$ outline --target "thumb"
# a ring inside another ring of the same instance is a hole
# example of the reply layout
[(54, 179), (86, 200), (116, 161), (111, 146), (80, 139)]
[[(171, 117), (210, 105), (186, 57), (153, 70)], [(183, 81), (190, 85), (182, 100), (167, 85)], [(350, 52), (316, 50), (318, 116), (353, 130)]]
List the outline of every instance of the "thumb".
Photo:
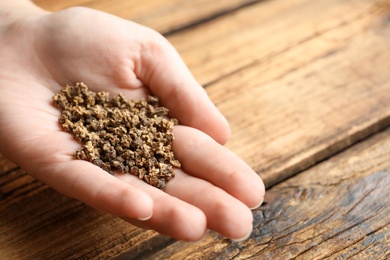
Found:
[(228, 139), (230, 135), (230, 129), (227, 120), (218, 110), (209, 98), (205, 90), (195, 79), (173, 46), (161, 35), (151, 30), (151, 36), (140, 52), (142, 56), (140, 60), (141, 64), (136, 72), (137, 76), (149, 87), (153, 94), (157, 95), (160, 99), (161, 104), (170, 110), (170, 116), (177, 118), (181, 124), (196, 128), (206, 133), (220, 143), (225, 143)]

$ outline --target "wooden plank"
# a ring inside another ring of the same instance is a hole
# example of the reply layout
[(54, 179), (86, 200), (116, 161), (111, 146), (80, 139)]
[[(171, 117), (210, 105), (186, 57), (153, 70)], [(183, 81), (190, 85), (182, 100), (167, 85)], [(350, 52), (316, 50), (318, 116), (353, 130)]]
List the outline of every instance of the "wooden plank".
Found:
[(192, 30), (175, 35), (169, 38), (178, 49), (189, 66), (202, 83), (207, 85), (207, 90), (212, 99), (226, 116), (231, 124), (233, 134), (228, 146), (254, 168), (263, 177), (268, 187), (315, 163), (390, 124), (390, 78), (387, 70), (390, 54), (388, 47), (389, 26), (388, 19), (390, 1), (375, 0), (371, 1), (358, 0), (342, 1), (337, 0), (325, 1), (312, 1), (294, 0), (292, 1), (270, 1), (208, 23)]
[(328, 256), (333, 259), (351, 257), (358, 259), (388, 259), (390, 242), (389, 232), (390, 222), (390, 192), (388, 188), (390, 184), (390, 130), (387, 130), (337, 156), (326, 161), (268, 191), (268, 203), (255, 211), (254, 231), (249, 240), (239, 243), (229, 241), (211, 233), (201, 242), (195, 244), (182, 242), (177, 242), (149, 231), (142, 231), (129, 225), (118, 219), (90, 208), (81, 203), (62, 196), (48, 188), (42, 189), (41, 192), (28, 197), (1, 210), (0, 219), (0, 242), (2, 246), (0, 253), (0, 259), (53, 258), (107, 258), (116, 256), (120, 259), (210, 259), (246, 259), (250, 258), (285, 259), (321, 259)]
[[(208, 85), (208, 92), (214, 101), (230, 121), (233, 131), (232, 139), (228, 146), (250, 164), (264, 179), (269, 186), (323, 159), (389, 124), (389, 110), (379, 102), (388, 103), (388, 95), (387, 72), (382, 65), (387, 63), (389, 52), (387, 48), (387, 1), (379, 0), (371, 1), (357, 0), (341, 1), (337, 0), (321, 1), (295, 0), (289, 1), (274, 0), (254, 5), (187, 31), (173, 35), (168, 39), (173, 43), (202, 84)], [(349, 106), (351, 101), (345, 98), (352, 95), (355, 102), (359, 102), (362, 109), (357, 113), (354, 106)], [(370, 60), (375, 60), (377, 55), (380, 59), (371, 67)], [(370, 66), (361, 66), (357, 63), (370, 64)], [(382, 29), (382, 36), (375, 32)], [(378, 44), (380, 49), (371, 47)], [(363, 114), (367, 117), (360, 117), (359, 113)], [(341, 109), (344, 113), (337, 113)]]
[[(318, 165), (274, 187), (268, 191), (268, 204), (263, 206), (254, 212), (254, 230), (250, 238), (246, 241), (238, 243), (229, 241), (214, 234), (209, 234), (202, 242), (195, 244), (190, 244), (183, 242), (177, 242), (160, 251), (148, 256), (149, 259), (389, 259), (390, 255), (390, 188), (390, 128), (384, 132), (351, 148), (345, 152)], [(118, 259), (125, 259), (128, 255), (124, 254)]]
[[(386, 43), (389, 36), (387, 9), (380, 4), (390, 2), (375, 0), (324, 1), (272, 0), (231, 14), (170, 38), (202, 83), (207, 84), (207, 91), (232, 124), (233, 136), (228, 146), (253, 166), (265, 179), (269, 185), (338, 151), (388, 124), (389, 98), (388, 68), (389, 52)], [(0, 227), (1, 259), (16, 258), (107, 258), (126, 252), (131, 256), (146, 258), (157, 252), (173, 257), (183, 250), (182, 256), (196, 256), (197, 251), (214, 256), (211, 249), (225, 256), (255, 256), (268, 252), (274, 255), (284, 249), (277, 246), (284, 243), (295, 255), (310, 256), (308, 252), (315, 253), (309, 242), (298, 235), (312, 235), (315, 244), (324, 252), (327, 245), (334, 247), (339, 244), (352, 245), (347, 249), (337, 248), (339, 254), (363, 256), (371, 250), (355, 252), (352, 244), (343, 238), (346, 233), (355, 243), (370, 246), (370, 241), (379, 241), (371, 246), (376, 250), (388, 246), (388, 228), (384, 222), (388, 215), (388, 199), (379, 198), (389, 183), (386, 173), (388, 157), (382, 160), (382, 154), (373, 148), (367, 148), (367, 154), (354, 153), (350, 162), (340, 159), (340, 166), (335, 163), (314, 172), (306, 182), (303, 177), (285, 187), (277, 186), (268, 193), (276, 197), (275, 201), (255, 212), (256, 228), (251, 240), (242, 244), (233, 244), (212, 234), (199, 244), (176, 243), (151, 231), (141, 231), (111, 216), (93, 210), (78, 202), (62, 196), (17, 170), (1, 175), (1, 192), (6, 195), (0, 202)], [(323, 238), (322, 234), (330, 234), (337, 223), (339, 229), (345, 224), (360, 237), (360, 242), (348, 231)], [(358, 160), (367, 161), (367, 169), (358, 167), (356, 171), (347, 172), (337, 167), (356, 167)], [(321, 196), (337, 197), (335, 205), (323, 201)], [(366, 191), (368, 198), (385, 207), (377, 207), (361, 197)], [(340, 172), (327, 179), (325, 174), (337, 168)], [(319, 224), (306, 218), (311, 213), (313, 218), (331, 226)], [(295, 235), (304, 248), (294, 248)], [(356, 178), (339, 179), (344, 175), (350, 176), (357, 173)], [(368, 209), (369, 215), (357, 214), (363, 209)], [(377, 208), (379, 214), (365, 220)], [(351, 225), (355, 219), (362, 221), (362, 225)], [(389, 154), (387, 141), (382, 148)], [(377, 185), (378, 189), (371, 189), (370, 183)], [(344, 205), (340, 201), (351, 201), (350, 205)], [(355, 197), (346, 192), (354, 190)], [(373, 170), (373, 175), (368, 174), (370, 166)], [(327, 215), (326, 206), (333, 214)], [(319, 232), (310, 226), (316, 224)], [(258, 21), (251, 24), (243, 20)], [(320, 205), (318, 211), (312, 205)], [(338, 224), (338, 218), (346, 221)], [(237, 45), (246, 47), (237, 50)], [(340, 182), (331, 182), (333, 177)], [(336, 210), (343, 206), (341, 213)]]
[(246, 74), (246, 68), (257, 64), (259, 73), (267, 81), (274, 79), (276, 75), (269, 75), (268, 69), (263, 71), (259, 64), (265, 65), (283, 55), (291, 52), (297, 54), (293, 50), (311, 42), (316, 43), (318, 51), (314, 53), (308, 52), (304, 57), (298, 56), (287, 56), (288, 60), (279, 61), (278, 66), (282, 66), (283, 72), (285, 67), (296, 69), (304, 64), (308, 63), (317, 57), (346, 44), (351, 36), (358, 34), (363, 30), (370, 29), (373, 23), (372, 18), (379, 15), (386, 17), (387, 10), (383, 0), (366, 1), (362, 0), (352, 0), (344, 1), (336, 0), (322, 1), (294, 0), (288, 1), (274, 0), (260, 3), (208, 22), (190, 30), (185, 31), (169, 36), (169, 41), (175, 46), (198, 80), (205, 86), (219, 80), (223, 80), (225, 76), (240, 72)]
[[(389, 75), (383, 66), (390, 58), (386, 39), (377, 37), (375, 33), (366, 33), (357, 37), (345, 48), (340, 49), (332, 55), (320, 58), (316, 61), (270, 83), (259, 85), (258, 76), (249, 72), (253, 77), (245, 84), (251, 88), (237, 93), (235, 98), (227, 99), (217, 103), (232, 124), (233, 137), (229, 145), (235, 152), (246, 159), (258, 173), (262, 174), (268, 185), (272, 185), (296, 172), (309, 166), (344, 148), (366, 136), (389, 124), (390, 102), (390, 86)], [(241, 76), (238, 82), (232, 77), (225, 81), (235, 85), (243, 81)], [(380, 32), (386, 34), (390, 31), (386, 29)]]
[(261, 2), (261, 0), (221, 0), (217, 1), (209, 0), (194, 0), (190, 1), (174, 0), (146, 0), (142, 1), (132, 0), (94, 0), (76, 0), (64, 1), (42, 0), (33, 0), (36, 4), (48, 10), (55, 11), (61, 10), (68, 7), (77, 6), (82, 6), (104, 11), (118, 16), (123, 18), (128, 19), (155, 29), (164, 34), (204, 21), (231, 11), (239, 9), (257, 2)]

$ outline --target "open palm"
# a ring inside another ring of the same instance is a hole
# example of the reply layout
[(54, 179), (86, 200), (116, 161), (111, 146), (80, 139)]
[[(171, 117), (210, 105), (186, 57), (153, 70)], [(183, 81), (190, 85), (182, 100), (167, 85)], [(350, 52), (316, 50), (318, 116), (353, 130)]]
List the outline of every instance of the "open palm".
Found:
[[(209, 228), (225, 236), (238, 239), (246, 237), (252, 229), (252, 215), (250, 209), (260, 204), (264, 194), (264, 187), (260, 178), (242, 161), (221, 145), (226, 142), (229, 135), (229, 128), (226, 121), (209, 100), (205, 91), (196, 82), (172, 46), (162, 36), (150, 29), (105, 13), (83, 8), (70, 8), (57, 13), (36, 12), (21, 16), (11, 16), (11, 22), (1, 22), (0, 55), (2, 59), (0, 66), (0, 151), (29, 173), (65, 195), (78, 199), (96, 208), (118, 216), (140, 227), (152, 229), (175, 238), (192, 241), (200, 239)], [(121, 93), (130, 99), (139, 99), (149, 94), (158, 96), (162, 105), (170, 108), (170, 115), (179, 119), (181, 125), (175, 126), (173, 148), (176, 156), (182, 164), (182, 169), (177, 169), (175, 178), (168, 183), (164, 191), (152, 187), (129, 174), (118, 174), (112, 176), (91, 163), (74, 159), (73, 154), (80, 145), (70, 134), (63, 131), (58, 123), (59, 110), (52, 105), (52, 96), (65, 85), (83, 81), (93, 91), (107, 91), (114, 95)]]

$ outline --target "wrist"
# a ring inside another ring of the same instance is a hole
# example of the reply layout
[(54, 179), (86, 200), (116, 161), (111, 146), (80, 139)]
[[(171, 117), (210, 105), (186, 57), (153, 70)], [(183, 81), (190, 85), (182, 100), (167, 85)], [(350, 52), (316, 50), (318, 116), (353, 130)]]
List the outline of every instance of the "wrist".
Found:
[(13, 24), (18, 21), (24, 18), (45, 14), (50, 13), (44, 10), (28, 0), (15, 0), (11, 1), (5, 0), (0, 0), (0, 32)]
[(5, 0), (0, 0), (0, 23), (4, 23), (8, 20), (16, 19), (24, 17), (28, 15), (41, 14), (47, 13), (48, 12), (44, 10), (33, 3), (32, 1), (28, 0), (11, 0), (13, 1)]

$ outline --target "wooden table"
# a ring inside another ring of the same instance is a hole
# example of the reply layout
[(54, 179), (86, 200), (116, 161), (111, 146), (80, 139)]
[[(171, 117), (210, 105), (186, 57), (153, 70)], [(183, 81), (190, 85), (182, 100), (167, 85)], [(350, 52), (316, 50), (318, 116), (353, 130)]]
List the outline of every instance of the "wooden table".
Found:
[(231, 124), (232, 136), (227, 146), (248, 163), (262, 176), (268, 189), (266, 203), (254, 212), (254, 232), (247, 241), (236, 243), (210, 232), (201, 243), (188, 243), (174, 240), (151, 231), (144, 231), (110, 215), (95, 210), (77, 201), (63, 196), (30, 176), (2, 156), (0, 160), (0, 259), (225, 259), (390, 259), (390, 128), (390, 50), (390, 0), (217, 0), (142, 0), (74, 0), (70, 1), (36, 0), (39, 5), (53, 11), (76, 5), (81, 5), (105, 11), (151, 27), (164, 34), (177, 49), (196, 77)]

